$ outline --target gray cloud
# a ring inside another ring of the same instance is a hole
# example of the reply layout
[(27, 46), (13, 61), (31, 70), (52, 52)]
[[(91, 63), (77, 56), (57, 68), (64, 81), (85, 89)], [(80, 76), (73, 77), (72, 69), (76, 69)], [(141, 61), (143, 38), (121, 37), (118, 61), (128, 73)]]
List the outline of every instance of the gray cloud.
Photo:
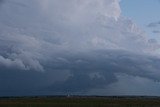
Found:
[[(159, 81), (159, 65), (160, 61), (158, 57), (153, 55), (157, 54), (155, 50), (159, 49), (159, 45), (157, 41), (152, 39), (148, 39), (143, 31), (140, 30), (131, 20), (121, 17), (121, 10), (119, 4), (119, 0), (84, 0), (80, 1), (72, 0), (65, 1), (53, 0), (34, 0), (30, 1), (26, 0), (8, 0), (0, 10), (0, 50), (0, 76), (1, 82), (0, 95), (11, 95), (20, 95), (32, 93), (33, 94), (54, 94), (61, 93), (66, 94), (66, 92), (79, 92), (86, 93), (93, 89), (103, 88), (111, 84), (116, 83), (119, 81), (116, 75), (118, 73), (122, 73), (133, 76), (137, 76), (154, 80)], [(3, 90), (7, 90), (9, 86), (9, 90), (4, 93)]]
[(158, 34), (159, 32), (160, 34), (160, 31), (159, 30), (155, 30), (151, 32)]
[(156, 34), (160, 33), (160, 31), (156, 29), (158, 29), (160, 25), (160, 24), (159, 20), (158, 22), (153, 22), (147, 25), (148, 28), (152, 28), (151, 31), (152, 29), (152, 33)]
[(157, 22), (153, 22), (147, 25), (149, 27), (159, 27), (160, 23), (159, 21)]

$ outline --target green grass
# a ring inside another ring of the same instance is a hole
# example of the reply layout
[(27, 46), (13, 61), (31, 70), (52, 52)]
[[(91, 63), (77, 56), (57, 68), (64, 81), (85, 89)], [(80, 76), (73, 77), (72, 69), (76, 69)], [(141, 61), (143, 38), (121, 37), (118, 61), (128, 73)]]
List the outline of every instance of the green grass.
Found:
[(79, 97), (72, 97), (68, 98), (62, 97), (56, 98), (56, 97), (54, 98), (24, 98), (6, 99), (1, 99), (0, 102), (0, 107), (160, 107), (160, 100), (158, 99), (148, 99), (142, 98), (138, 99), (134, 98), (133, 99), (121, 98), (110, 98), (90, 97), (82, 98), (84, 97), (77, 98)]

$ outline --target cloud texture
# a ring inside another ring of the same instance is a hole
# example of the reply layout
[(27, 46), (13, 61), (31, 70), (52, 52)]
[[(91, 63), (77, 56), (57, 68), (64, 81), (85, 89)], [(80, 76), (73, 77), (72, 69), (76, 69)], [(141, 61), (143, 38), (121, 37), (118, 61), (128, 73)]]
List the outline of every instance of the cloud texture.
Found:
[[(157, 55), (156, 50), (159, 49), (159, 44), (153, 39), (148, 39), (145, 33), (141, 30), (130, 20), (121, 16), (121, 10), (119, 4), (119, 0), (64, 0), (5, 0), (0, 6), (0, 57), (0, 76), (2, 81), (6, 80), (10, 82), (0, 82), (2, 89), (1, 87), (0, 95), (21, 95), (30, 93), (35, 94), (65, 94), (68, 92), (88, 93), (90, 90), (100, 88), (105, 89), (105, 87), (113, 83), (120, 81), (117, 75), (120, 74), (125, 74), (133, 76), (138, 76), (141, 78), (147, 78), (155, 81), (159, 81), (159, 66), (160, 60)], [(27, 92), (24, 91), (25, 87), (31, 87), (34, 86), (33, 88), (27, 88)], [(10, 87), (9, 91), (4, 92), (8, 87)], [(8, 80), (14, 80), (14, 83)], [(29, 82), (27, 78), (30, 78)]]

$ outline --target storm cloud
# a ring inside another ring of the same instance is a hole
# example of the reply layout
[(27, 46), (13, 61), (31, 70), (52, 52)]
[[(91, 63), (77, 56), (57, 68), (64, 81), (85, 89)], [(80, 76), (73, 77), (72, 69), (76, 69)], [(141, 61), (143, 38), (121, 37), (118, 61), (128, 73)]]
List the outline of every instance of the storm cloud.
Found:
[[(93, 89), (102, 89), (114, 83), (119, 83), (119, 79), (116, 74), (123, 74), (145, 78), (155, 81), (159, 81), (160, 72), (159, 71), (160, 67), (159, 66), (160, 60), (157, 51), (160, 46), (154, 39), (148, 39), (145, 33), (140, 29), (130, 20), (122, 16), (119, 4), (119, 0), (63, 0), (6, 0), (0, 10), (0, 74), (1, 82), (0, 95), (19, 95), (38, 94), (58, 94), (77, 93), (77, 92), (86, 94)], [(116, 84), (114, 88), (119, 87)]]

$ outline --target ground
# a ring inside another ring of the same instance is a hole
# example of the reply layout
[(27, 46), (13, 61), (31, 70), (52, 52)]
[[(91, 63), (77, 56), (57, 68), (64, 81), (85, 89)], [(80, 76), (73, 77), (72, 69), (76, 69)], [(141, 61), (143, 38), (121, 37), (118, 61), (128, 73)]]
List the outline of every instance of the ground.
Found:
[(158, 97), (115, 97), (117, 96), (111, 97), (102, 97), (90, 96), (86, 97), (82, 96), (61, 96), (51, 97), (47, 96), (42, 96), (44, 97), (16, 97), (18, 98), (12, 97), (6, 97), (0, 98), (0, 107), (160, 107), (160, 98)]

